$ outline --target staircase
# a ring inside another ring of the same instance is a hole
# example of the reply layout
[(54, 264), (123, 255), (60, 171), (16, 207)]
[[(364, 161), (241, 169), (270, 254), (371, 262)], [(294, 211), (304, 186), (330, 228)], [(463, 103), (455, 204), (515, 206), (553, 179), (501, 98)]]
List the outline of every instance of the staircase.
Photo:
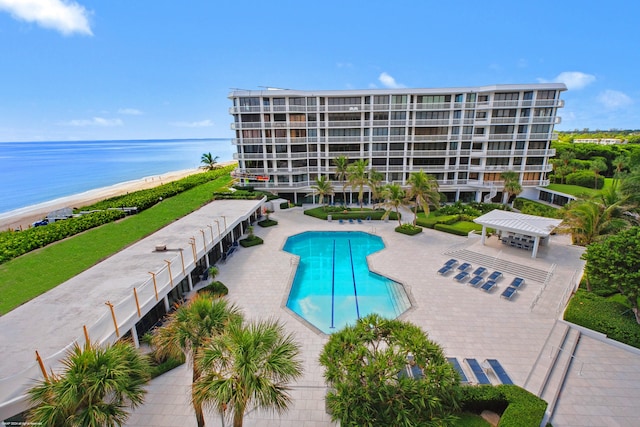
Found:
[(498, 191), (496, 187), (495, 187), (492, 182), (490, 189), (490, 193), (486, 196), (483, 198), (484, 203), (492, 203), (492, 199), (497, 195)]

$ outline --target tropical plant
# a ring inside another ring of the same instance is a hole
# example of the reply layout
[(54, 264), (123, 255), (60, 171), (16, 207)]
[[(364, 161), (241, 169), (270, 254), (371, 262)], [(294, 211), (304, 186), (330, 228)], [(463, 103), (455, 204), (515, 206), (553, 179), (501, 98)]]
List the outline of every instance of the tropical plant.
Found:
[(363, 204), (363, 200), (364, 186), (368, 184), (369, 180), (368, 165), (368, 160), (364, 159), (359, 159), (347, 166), (347, 180), (352, 189), (358, 189), (358, 201), (362, 210)]
[(625, 168), (629, 165), (629, 159), (628, 155), (620, 154), (612, 161), (612, 165), (615, 169), (615, 173), (614, 177), (620, 177), (620, 176)]
[(333, 162), (336, 168), (336, 172), (335, 173), (336, 177), (342, 184), (343, 200), (343, 204), (347, 205), (346, 204), (346, 197), (345, 186), (344, 182), (347, 178), (348, 174), (348, 169), (349, 161), (348, 157), (344, 156), (339, 156), (335, 158), (334, 157)]
[(217, 159), (218, 161), (219, 156), (213, 156), (211, 152), (207, 152), (209, 153), (203, 153), (201, 157), (201, 163), (203, 164), (203, 168), (208, 170), (212, 170), (218, 168)]
[[(342, 426), (437, 426), (451, 425), (455, 418), (452, 414), (459, 406), (459, 378), (457, 373), (447, 361), (440, 346), (429, 339), (426, 333), (416, 325), (398, 320), (385, 319), (376, 314), (371, 314), (331, 335), (320, 354), (320, 364), (325, 368), (324, 377), (330, 389), (326, 397), (327, 406), (334, 421), (339, 421)], [(412, 367), (408, 373), (407, 365)]]
[(34, 406), (28, 413), (28, 424), (50, 426), (114, 426), (124, 424), (128, 417), (127, 408), (134, 408), (143, 403), (145, 392), (144, 386), (149, 377), (150, 366), (147, 358), (141, 355), (131, 343), (124, 341), (119, 341), (113, 344), (102, 347), (96, 344), (88, 343), (82, 347), (76, 344), (71, 348), (62, 362), (65, 369), (59, 374), (52, 373), (29, 390), (29, 397)]
[(380, 200), (383, 186), (381, 185), (385, 178), (384, 174), (374, 169), (370, 169), (368, 176), (368, 185), (371, 190), (371, 195), (373, 200), (375, 201)]
[(311, 186), (315, 193), (307, 194), (307, 196), (313, 196), (317, 193), (319, 197), (318, 203), (322, 206), (324, 201), (325, 196), (330, 196), (334, 194), (334, 189), (328, 176), (324, 175), (325, 176), (318, 176), (315, 181), (315, 184)]
[(616, 213), (619, 207), (619, 202), (608, 206), (595, 200), (577, 200), (566, 205), (564, 208), (563, 222), (559, 228), (559, 232), (570, 233), (572, 236), (572, 241), (576, 244), (585, 246), (597, 241), (605, 235), (617, 232), (627, 226), (628, 222), (621, 218), (616, 217)]
[(590, 170), (594, 171), (595, 179), (594, 184), (594, 188), (599, 188), (598, 183), (598, 179), (600, 176), (600, 172), (606, 171), (608, 167), (605, 160), (601, 158), (596, 158), (591, 162), (590, 166)]
[(195, 390), (195, 384), (201, 376), (201, 370), (197, 361), (204, 347), (209, 340), (224, 333), (225, 329), (230, 325), (242, 321), (242, 315), (237, 307), (220, 298), (216, 298), (206, 292), (197, 295), (186, 304), (179, 307), (170, 316), (165, 325), (158, 329), (153, 339), (153, 343), (159, 356), (164, 357), (168, 356), (176, 358), (184, 354), (192, 370), (192, 401), (198, 426), (203, 427), (205, 422), (201, 402), (194, 398)]
[(211, 407), (233, 419), (233, 427), (242, 427), (245, 413), (251, 408), (274, 410), (279, 413), (286, 411), (291, 401), (288, 383), (302, 376), (302, 364), (299, 358), (300, 350), (292, 335), (286, 334), (282, 325), (272, 319), (248, 324), (237, 322), (230, 325), (225, 334), (213, 337), (201, 353), (197, 363), (202, 375), (195, 383), (193, 399), (197, 404)]
[(523, 190), (521, 185), (519, 181), (520, 176), (517, 172), (511, 171), (505, 171), (501, 173), (501, 177), (504, 182), (504, 190), (507, 194), (507, 197), (505, 201), (506, 206), (513, 195), (518, 196)]
[(407, 205), (407, 195), (404, 189), (400, 185), (396, 184), (387, 184), (382, 188), (381, 195), (384, 200), (382, 204), (386, 211), (383, 218), (387, 218), (392, 210), (395, 210), (398, 217), (399, 226), (402, 226), (401, 217), (399, 211), (399, 207)]
[(429, 216), (429, 205), (435, 205), (438, 209), (440, 201), (440, 195), (438, 191), (438, 184), (436, 178), (430, 175), (427, 175), (422, 169), (418, 172), (412, 172), (407, 181), (410, 187), (409, 190), (409, 197), (414, 200), (414, 211), (413, 226), (416, 226), (417, 214), (419, 205), (423, 209), (425, 216)]

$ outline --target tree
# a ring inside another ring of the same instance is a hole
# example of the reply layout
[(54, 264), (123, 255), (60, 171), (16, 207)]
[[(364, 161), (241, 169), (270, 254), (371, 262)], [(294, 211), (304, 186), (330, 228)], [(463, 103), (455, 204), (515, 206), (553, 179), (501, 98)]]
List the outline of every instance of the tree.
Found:
[(572, 234), (572, 241), (576, 244), (585, 246), (597, 241), (602, 238), (602, 236), (616, 232), (627, 226), (628, 223), (624, 220), (615, 216), (616, 212), (619, 207), (619, 202), (608, 206), (595, 200), (577, 200), (566, 205), (564, 209), (564, 218), (559, 230), (563, 232)]
[(127, 408), (134, 408), (143, 403), (145, 392), (144, 386), (149, 378), (149, 366), (148, 359), (140, 354), (130, 342), (120, 341), (104, 347), (89, 343), (82, 347), (77, 344), (68, 352), (66, 358), (62, 361), (64, 368), (61, 374), (50, 373), (48, 378), (38, 383), (28, 391), (31, 402), (35, 405), (30, 411), (28, 417), (29, 423), (50, 426), (111, 426), (122, 425), (128, 418)]
[(640, 296), (640, 253), (638, 249), (640, 245), (640, 227), (633, 227), (610, 236), (602, 241), (589, 245), (582, 257), (586, 262), (585, 271), (590, 281), (609, 288), (616, 289), (625, 296), (632, 309), (638, 323), (640, 324), (640, 313), (637, 300)]
[(607, 165), (605, 161), (601, 158), (596, 158), (596, 159), (592, 161), (590, 165), (590, 169), (594, 172), (595, 177), (595, 181), (594, 188), (597, 189), (598, 187), (597, 183), (599, 175), (600, 177), (600, 172), (606, 171), (607, 169)]
[(507, 194), (507, 198), (504, 204), (508, 203), (512, 196), (516, 196), (520, 194), (523, 190), (519, 180), (520, 177), (518, 173), (513, 171), (505, 171), (501, 173), (501, 177), (504, 182), (504, 190)]
[(203, 373), (196, 383), (194, 389), (194, 401), (201, 405), (214, 407), (222, 413), (229, 411), (228, 416), (233, 418), (234, 427), (242, 427), (244, 415), (250, 406), (261, 409), (271, 409), (283, 414), (291, 402), (288, 383), (302, 376), (302, 364), (299, 358), (300, 348), (291, 335), (285, 334), (283, 326), (276, 321), (270, 320), (245, 325), (240, 322), (230, 325), (225, 334), (213, 337), (201, 354), (197, 362), (199, 370)]
[(438, 184), (436, 178), (430, 175), (427, 175), (422, 169), (418, 172), (413, 172), (411, 173), (407, 182), (410, 186), (409, 193), (410, 198), (415, 200), (414, 211), (413, 226), (416, 226), (417, 214), (419, 205), (424, 211), (425, 215), (429, 216), (429, 205), (434, 205), (438, 208), (440, 201), (440, 195), (438, 191)]
[(170, 315), (166, 324), (157, 331), (153, 338), (152, 342), (156, 349), (156, 353), (161, 357), (166, 356), (177, 358), (184, 354), (192, 369), (192, 400), (197, 422), (199, 427), (204, 426), (204, 417), (201, 404), (193, 396), (195, 392), (195, 384), (201, 375), (200, 367), (197, 361), (203, 348), (209, 340), (223, 333), (229, 325), (242, 321), (242, 316), (238, 308), (234, 305), (230, 305), (226, 300), (205, 293), (197, 295), (186, 304), (178, 307), (176, 311)]
[(619, 154), (612, 162), (612, 166), (614, 167), (615, 171), (615, 177), (620, 177), (624, 169), (628, 166), (629, 162), (629, 158), (628, 156), (624, 154)]
[(342, 184), (343, 200), (343, 204), (347, 205), (346, 204), (346, 197), (345, 186), (344, 182), (347, 178), (349, 161), (348, 157), (344, 156), (339, 156), (335, 158), (334, 157), (333, 162), (336, 167), (336, 171), (335, 173), (336, 177)]
[(211, 152), (207, 153), (203, 153), (201, 158), (201, 162), (204, 166), (202, 167), (208, 170), (213, 170), (217, 168), (218, 167), (217, 162), (219, 156), (213, 156)]
[(384, 174), (374, 169), (370, 169), (368, 176), (368, 185), (371, 190), (371, 196), (374, 201), (379, 200), (381, 196), (382, 188), (381, 184), (385, 178)]
[(350, 164), (347, 169), (347, 179), (352, 189), (358, 188), (358, 199), (361, 210), (363, 206), (363, 200), (364, 186), (368, 184), (368, 160), (364, 159), (359, 159), (354, 162)]
[(399, 207), (406, 204), (407, 197), (406, 193), (399, 184), (387, 184), (382, 188), (381, 195), (385, 201), (382, 204), (385, 208), (386, 211), (383, 218), (387, 218), (392, 210), (395, 209), (397, 216), (400, 227), (402, 225), (400, 212), (399, 211)]
[(315, 184), (311, 186), (315, 191), (315, 193), (307, 194), (307, 196), (314, 196), (316, 192), (319, 196), (319, 204), (323, 205), (324, 197), (329, 196), (334, 194), (334, 190), (328, 176), (318, 176), (315, 181)]
[[(331, 335), (320, 354), (320, 363), (325, 368), (324, 377), (330, 389), (326, 397), (329, 410), (334, 421), (340, 421), (341, 426), (436, 426), (451, 425), (455, 418), (451, 415), (458, 407), (459, 376), (446, 359), (440, 346), (428, 338), (427, 334), (418, 327), (408, 322), (385, 319), (376, 314), (371, 314)], [(407, 365), (412, 365), (412, 375), (407, 375)]]

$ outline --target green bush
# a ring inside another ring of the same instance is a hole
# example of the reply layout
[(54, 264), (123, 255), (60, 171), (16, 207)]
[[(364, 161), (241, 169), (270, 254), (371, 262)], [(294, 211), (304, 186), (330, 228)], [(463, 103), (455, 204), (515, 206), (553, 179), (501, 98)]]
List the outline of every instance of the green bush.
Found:
[[(359, 219), (364, 220), (368, 219), (377, 220), (381, 220), (385, 213), (385, 210), (357, 209), (353, 209), (341, 207), (317, 207), (315, 208), (304, 210), (304, 214), (318, 219), (327, 220), (329, 215), (331, 215), (333, 220), (337, 220), (341, 219), (346, 220), (351, 219), (355, 220)], [(391, 212), (389, 216), (389, 220), (397, 220), (397, 215), (395, 212)]]
[(157, 361), (155, 357), (151, 355), (150, 360), (151, 368), (149, 372), (151, 379), (155, 378), (185, 363), (184, 357), (176, 359), (174, 358), (168, 357), (159, 361)]
[(258, 224), (259, 226), (264, 227), (269, 227), (277, 225), (278, 223), (277, 221), (270, 219), (264, 219), (266, 220), (259, 221)]
[(640, 327), (637, 323), (633, 314), (627, 306), (616, 301), (602, 297), (583, 289), (579, 289), (569, 303), (564, 315), (565, 320), (595, 331), (605, 334), (610, 338), (640, 349)]
[(206, 292), (210, 293), (214, 295), (224, 296), (228, 295), (229, 291), (227, 287), (223, 283), (218, 281), (214, 281), (214, 282), (199, 290), (198, 293), (202, 292)]
[[(453, 234), (462, 236), (466, 236), (472, 231), (476, 231), (480, 232), (482, 229), (482, 225), (467, 221), (459, 221), (452, 225), (446, 224), (436, 224), (434, 227), (435, 230), (447, 232)], [(488, 232), (492, 232), (489, 229)]]
[(566, 183), (570, 185), (577, 185), (582, 187), (600, 189), (604, 186), (604, 182), (605, 180), (603, 176), (596, 177), (594, 172), (589, 170), (582, 170), (566, 175)]
[(514, 385), (501, 385), (495, 386), (482, 385), (461, 387), (461, 410), (478, 413), (486, 409), (501, 414), (499, 427), (514, 427), (540, 426), (548, 403), (522, 388)]
[(263, 244), (263, 239), (259, 237), (254, 235), (240, 240), (239, 243), (241, 246), (246, 248), (258, 245)]
[(423, 227), (434, 229), (436, 224), (446, 224), (451, 225), (456, 223), (460, 219), (460, 215), (454, 214), (456, 215), (431, 216), (426, 218), (422, 217), (417, 217), (416, 224)]
[(285, 202), (280, 203), (280, 205), (279, 205), (281, 210), (287, 209), (291, 206), (289, 206), (289, 202), (287, 201)]
[(513, 203), (513, 207), (518, 210), (525, 214), (545, 217), (550, 218), (561, 218), (561, 210), (557, 208), (541, 203), (534, 201), (522, 198), (516, 198)]
[(415, 227), (411, 224), (403, 224), (395, 228), (396, 232), (412, 236), (418, 234), (422, 232), (422, 228), (420, 227), (415, 226)]

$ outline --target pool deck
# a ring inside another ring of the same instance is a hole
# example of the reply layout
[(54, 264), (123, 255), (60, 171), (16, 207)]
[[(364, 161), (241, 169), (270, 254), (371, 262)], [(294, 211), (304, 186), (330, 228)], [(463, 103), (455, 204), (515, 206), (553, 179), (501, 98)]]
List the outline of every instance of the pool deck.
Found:
[[(581, 271), (584, 263), (579, 258), (584, 248), (572, 246), (567, 236), (552, 236), (550, 247), (541, 247), (537, 259), (531, 259), (529, 251), (503, 247), (494, 236), (482, 245), (479, 238), (466, 238), (426, 229), (417, 236), (408, 236), (393, 232), (397, 222), (367, 222), (356, 224), (321, 221), (304, 215), (300, 207), (272, 214), (279, 224), (269, 228), (256, 227), (255, 233), (264, 239), (265, 245), (243, 249), (220, 268), (218, 279), (230, 288), (229, 298), (243, 309), (248, 319), (278, 318), (301, 344), (305, 376), (293, 386), (291, 409), (282, 416), (258, 411), (247, 413), (244, 426), (292, 426), (315, 427), (335, 425), (325, 411), (324, 400), (326, 389), (318, 357), (328, 337), (311, 328), (285, 308), (288, 289), (295, 273), (295, 256), (281, 250), (288, 236), (306, 231), (355, 230), (373, 233), (383, 238), (387, 248), (369, 257), (370, 268), (404, 284), (414, 306), (400, 317), (423, 327), (431, 338), (442, 345), (447, 356), (456, 357), (464, 365), (463, 358), (475, 358), (481, 363), (488, 358), (498, 359), (515, 383), (534, 391), (547, 376), (550, 354), (559, 353), (555, 365), (567, 374), (554, 389), (555, 370), (548, 374), (549, 384), (545, 393), (558, 397), (551, 420), (554, 426), (597, 425), (635, 425), (640, 417), (640, 352), (584, 335), (566, 365), (561, 365), (564, 349), (558, 352), (555, 335), (567, 325), (558, 321), (576, 271)], [(190, 372), (183, 366), (151, 382), (145, 404), (134, 411), (127, 426), (196, 426), (189, 402)], [(500, 294), (515, 276), (507, 272), (494, 292), (488, 293), (436, 273), (445, 261), (459, 256), (476, 267), (483, 266), (491, 270), (494, 265), (520, 266), (530, 277), (512, 300), (502, 299)], [(207, 423), (214, 426), (220, 423), (220, 415), (208, 414)], [(499, 383), (495, 377), (490, 376), (492, 383)]]

